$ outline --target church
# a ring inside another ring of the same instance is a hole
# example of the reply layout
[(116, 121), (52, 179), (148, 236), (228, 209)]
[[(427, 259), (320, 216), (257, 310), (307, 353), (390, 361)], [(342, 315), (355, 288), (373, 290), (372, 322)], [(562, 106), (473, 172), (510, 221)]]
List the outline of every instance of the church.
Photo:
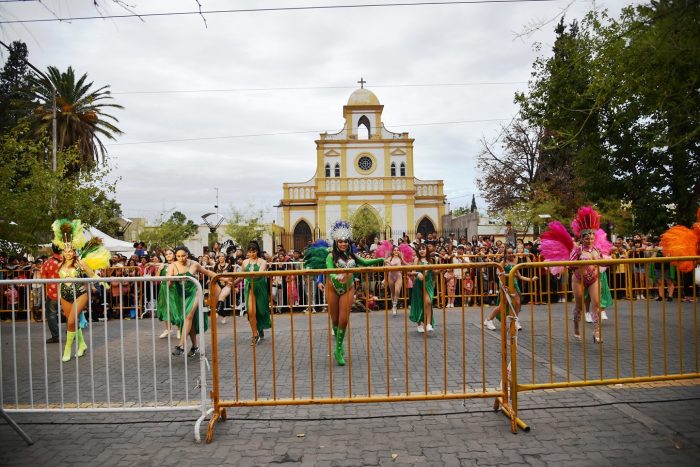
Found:
[(375, 94), (364, 86), (365, 82), (361, 79), (359, 88), (352, 93), (343, 109), (344, 127), (339, 133), (322, 133), (316, 141), (316, 173), (307, 182), (289, 182), (283, 184), (283, 196), (278, 206), (276, 225), (283, 234), (280, 239), (285, 248), (303, 249), (309, 240), (320, 238), (328, 239), (331, 225), (338, 219), (348, 219), (359, 214), (376, 220), (380, 238), (397, 238), (406, 232), (413, 240), (417, 232), (425, 233), (441, 230), (440, 222), (445, 211), (446, 203), (442, 180), (419, 180), (414, 173), (414, 141), (407, 132), (395, 133), (386, 129), (382, 120), (383, 106)]

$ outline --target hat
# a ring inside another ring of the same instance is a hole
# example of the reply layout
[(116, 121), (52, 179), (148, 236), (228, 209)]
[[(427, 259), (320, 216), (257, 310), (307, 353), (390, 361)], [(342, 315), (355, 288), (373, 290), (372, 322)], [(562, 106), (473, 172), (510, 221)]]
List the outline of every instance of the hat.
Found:
[(457, 249), (463, 248), (461, 249), (466, 249), (465, 245), (461, 244), (459, 244), (458, 246), (457, 244)]

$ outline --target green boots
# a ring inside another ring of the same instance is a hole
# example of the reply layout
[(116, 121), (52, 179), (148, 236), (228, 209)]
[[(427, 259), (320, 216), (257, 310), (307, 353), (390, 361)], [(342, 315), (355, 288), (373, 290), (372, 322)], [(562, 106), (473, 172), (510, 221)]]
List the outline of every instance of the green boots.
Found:
[(336, 346), (334, 353), (335, 358), (338, 365), (343, 366), (345, 365), (344, 352), (343, 342), (346, 333), (346, 329), (335, 328)]
[(85, 353), (87, 351), (88, 347), (83, 337), (82, 330), (78, 328), (77, 332), (78, 346), (77, 357), (82, 357)]
[(71, 348), (77, 332), (73, 332), (69, 331), (67, 333), (65, 346), (62, 360), (63, 362), (67, 362), (71, 360)]
[(87, 345), (84, 340), (81, 329), (77, 329), (79, 330), (76, 332), (67, 331), (66, 342), (62, 359), (63, 362), (67, 362), (71, 360), (72, 345), (74, 341), (77, 333), (78, 345), (77, 357), (82, 357), (88, 349)]

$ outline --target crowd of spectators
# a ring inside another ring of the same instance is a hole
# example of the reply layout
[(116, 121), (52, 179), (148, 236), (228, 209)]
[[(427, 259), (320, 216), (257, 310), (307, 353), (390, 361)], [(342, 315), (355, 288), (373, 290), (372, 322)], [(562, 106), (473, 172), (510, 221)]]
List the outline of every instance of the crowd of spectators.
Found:
[[(519, 262), (530, 262), (538, 260), (539, 237), (528, 240), (506, 231), (499, 239), (489, 235), (456, 236), (453, 232), (443, 236), (433, 232), (424, 235), (418, 232), (413, 240), (405, 235), (391, 241), (397, 244), (406, 243), (415, 248), (420, 244), (425, 243), (435, 264), (461, 263), (464, 267), (442, 272), (436, 282), (438, 306), (460, 306), (489, 305), (496, 301), (499, 285), (496, 267), (475, 267), (474, 263), (501, 263), (507, 247), (513, 247)], [(121, 315), (128, 318), (147, 316), (154, 311), (158, 284), (150, 284), (109, 281), (110, 277), (133, 277), (154, 276), (158, 274), (156, 264), (165, 262), (164, 250), (159, 248), (149, 251), (144, 243), (137, 242), (130, 257), (115, 252), (111, 259), (109, 269), (99, 272), (106, 280), (94, 289), (94, 309), (107, 310), (96, 314), (98, 319)], [(632, 300), (663, 300), (675, 297), (691, 301), (693, 294), (691, 277), (677, 276), (675, 269), (669, 265), (638, 265), (615, 265), (608, 275), (611, 289), (617, 298)], [(270, 278), (270, 288), (275, 312), (311, 308), (321, 311), (325, 309), (323, 293), (318, 287), (318, 281), (299, 275), (281, 275)], [(523, 284), (523, 303), (559, 302), (571, 299), (568, 273), (552, 277), (545, 268), (523, 270), (524, 275), (540, 275), (539, 285)], [(223, 245), (218, 242), (196, 259), (205, 268), (220, 273), (239, 272), (246, 255), (242, 249), (229, 242)], [(616, 258), (648, 258), (661, 256), (658, 238), (637, 234), (629, 237), (615, 237), (611, 257)], [(41, 266), (47, 257), (7, 256), (0, 252), (0, 278), (11, 279), (39, 278)], [(33, 286), (34, 293), (30, 294), (27, 286), (2, 286), (1, 310), (23, 309), (29, 300), (34, 310), (40, 310), (40, 286)], [(374, 273), (357, 285), (363, 310), (383, 307), (386, 296), (383, 273)], [(303, 269), (303, 251), (277, 246), (274, 253), (262, 252), (270, 271)], [(356, 244), (358, 256), (373, 258), (380, 240), (368, 242), (361, 238)], [(229, 310), (245, 311), (241, 298), (242, 290), (237, 289), (226, 304)], [(202, 278), (204, 290), (208, 289), (208, 279)], [(406, 280), (409, 286), (405, 292), (410, 298), (410, 280)]]

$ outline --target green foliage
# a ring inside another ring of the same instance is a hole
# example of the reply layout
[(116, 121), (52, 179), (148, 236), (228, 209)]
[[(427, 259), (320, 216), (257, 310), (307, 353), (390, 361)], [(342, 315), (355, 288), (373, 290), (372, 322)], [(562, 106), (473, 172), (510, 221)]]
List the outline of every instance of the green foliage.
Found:
[[(4, 134), (17, 125), (21, 119), (30, 115), (31, 103), (27, 101), (28, 84), (31, 71), (26, 63), (28, 53), (26, 45), (20, 41), (14, 41), (9, 45), (10, 50), (7, 54), (7, 59), (0, 73), (0, 134)], [(0, 49), (4, 56), (5, 49)]]
[(246, 210), (241, 210), (232, 208), (225, 231), (233, 240), (245, 250), (251, 241), (256, 240), (262, 250), (263, 246), (262, 238), (264, 234), (270, 230), (263, 222), (264, 213), (262, 209), (256, 209), (251, 203)]
[(464, 206), (457, 208), (452, 211), (452, 215), (456, 217), (456, 216), (460, 216), (471, 212), (474, 212), (465, 206)]
[(371, 243), (376, 235), (378, 235), (383, 226), (381, 220), (374, 210), (367, 206), (363, 206), (350, 213), (349, 218), (352, 225), (352, 232), (353, 238), (356, 242), (364, 238), (367, 244)]
[(0, 238), (15, 245), (22, 250), (34, 250), (40, 244), (50, 241), (50, 224), (57, 218), (80, 218), (86, 226), (107, 227), (110, 221), (121, 214), (119, 205), (108, 196), (114, 192), (114, 185), (106, 182), (107, 170), (97, 170), (66, 179), (68, 167), (77, 157), (74, 150), (61, 151), (57, 171), (53, 172), (45, 160), (49, 145), (45, 138), (35, 141), (28, 138), (29, 129), (27, 124), (21, 124), (9, 132), (0, 136), (0, 205), (2, 209), (0, 216)]
[(590, 12), (581, 23), (559, 24), (552, 57), (540, 57), (534, 64), (528, 92), (516, 95), (523, 119), (544, 129), (540, 161), (545, 173), (558, 175), (560, 181), (548, 184), (547, 195), (556, 197), (563, 206), (567, 218), (572, 216), (580, 204), (591, 202), (607, 210), (616, 226), (644, 232), (658, 233), (674, 222), (691, 224), (700, 200), (700, 89), (700, 3), (686, 0), (660, 0), (644, 5), (624, 8), (618, 18), (610, 18), (606, 12)]
[(146, 243), (149, 249), (158, 247), (165, 248), (173, 248), (182, 244), (196, 233), (198, 229), (197, 225), (193, 221), (188, 219), (182, 212), (176, 211), (165, 221), (162, 220), (162, 215), (158, 226), (145, 229), (140, 236), (140, 240)]
[(101, 137), (114, 140), (114, 136), (123, 133), (115, 125), (117, 118), (104, 111), (110, 108), (123, 109), (121, 105), (111, 102), (113, 98), (108, 84), (93, 90), (93, 82), (87, 82), (87, 73), (77, 78), (74, 70), (69, 66), (66, 72), (59, 71), (56, 67), (49, 66), (45, 77), (31, 76), (32, 100), (37, 102), (32, 115), (36, 135), (51, 134), (53, 115), (52, 104), (54, 86), (57, 92), (57, 139), (59, 148), (77, 147), (79, 157), (69, 169), (71, 173), (96, 167), (99, 162), (105, 160), (107, 152)]

